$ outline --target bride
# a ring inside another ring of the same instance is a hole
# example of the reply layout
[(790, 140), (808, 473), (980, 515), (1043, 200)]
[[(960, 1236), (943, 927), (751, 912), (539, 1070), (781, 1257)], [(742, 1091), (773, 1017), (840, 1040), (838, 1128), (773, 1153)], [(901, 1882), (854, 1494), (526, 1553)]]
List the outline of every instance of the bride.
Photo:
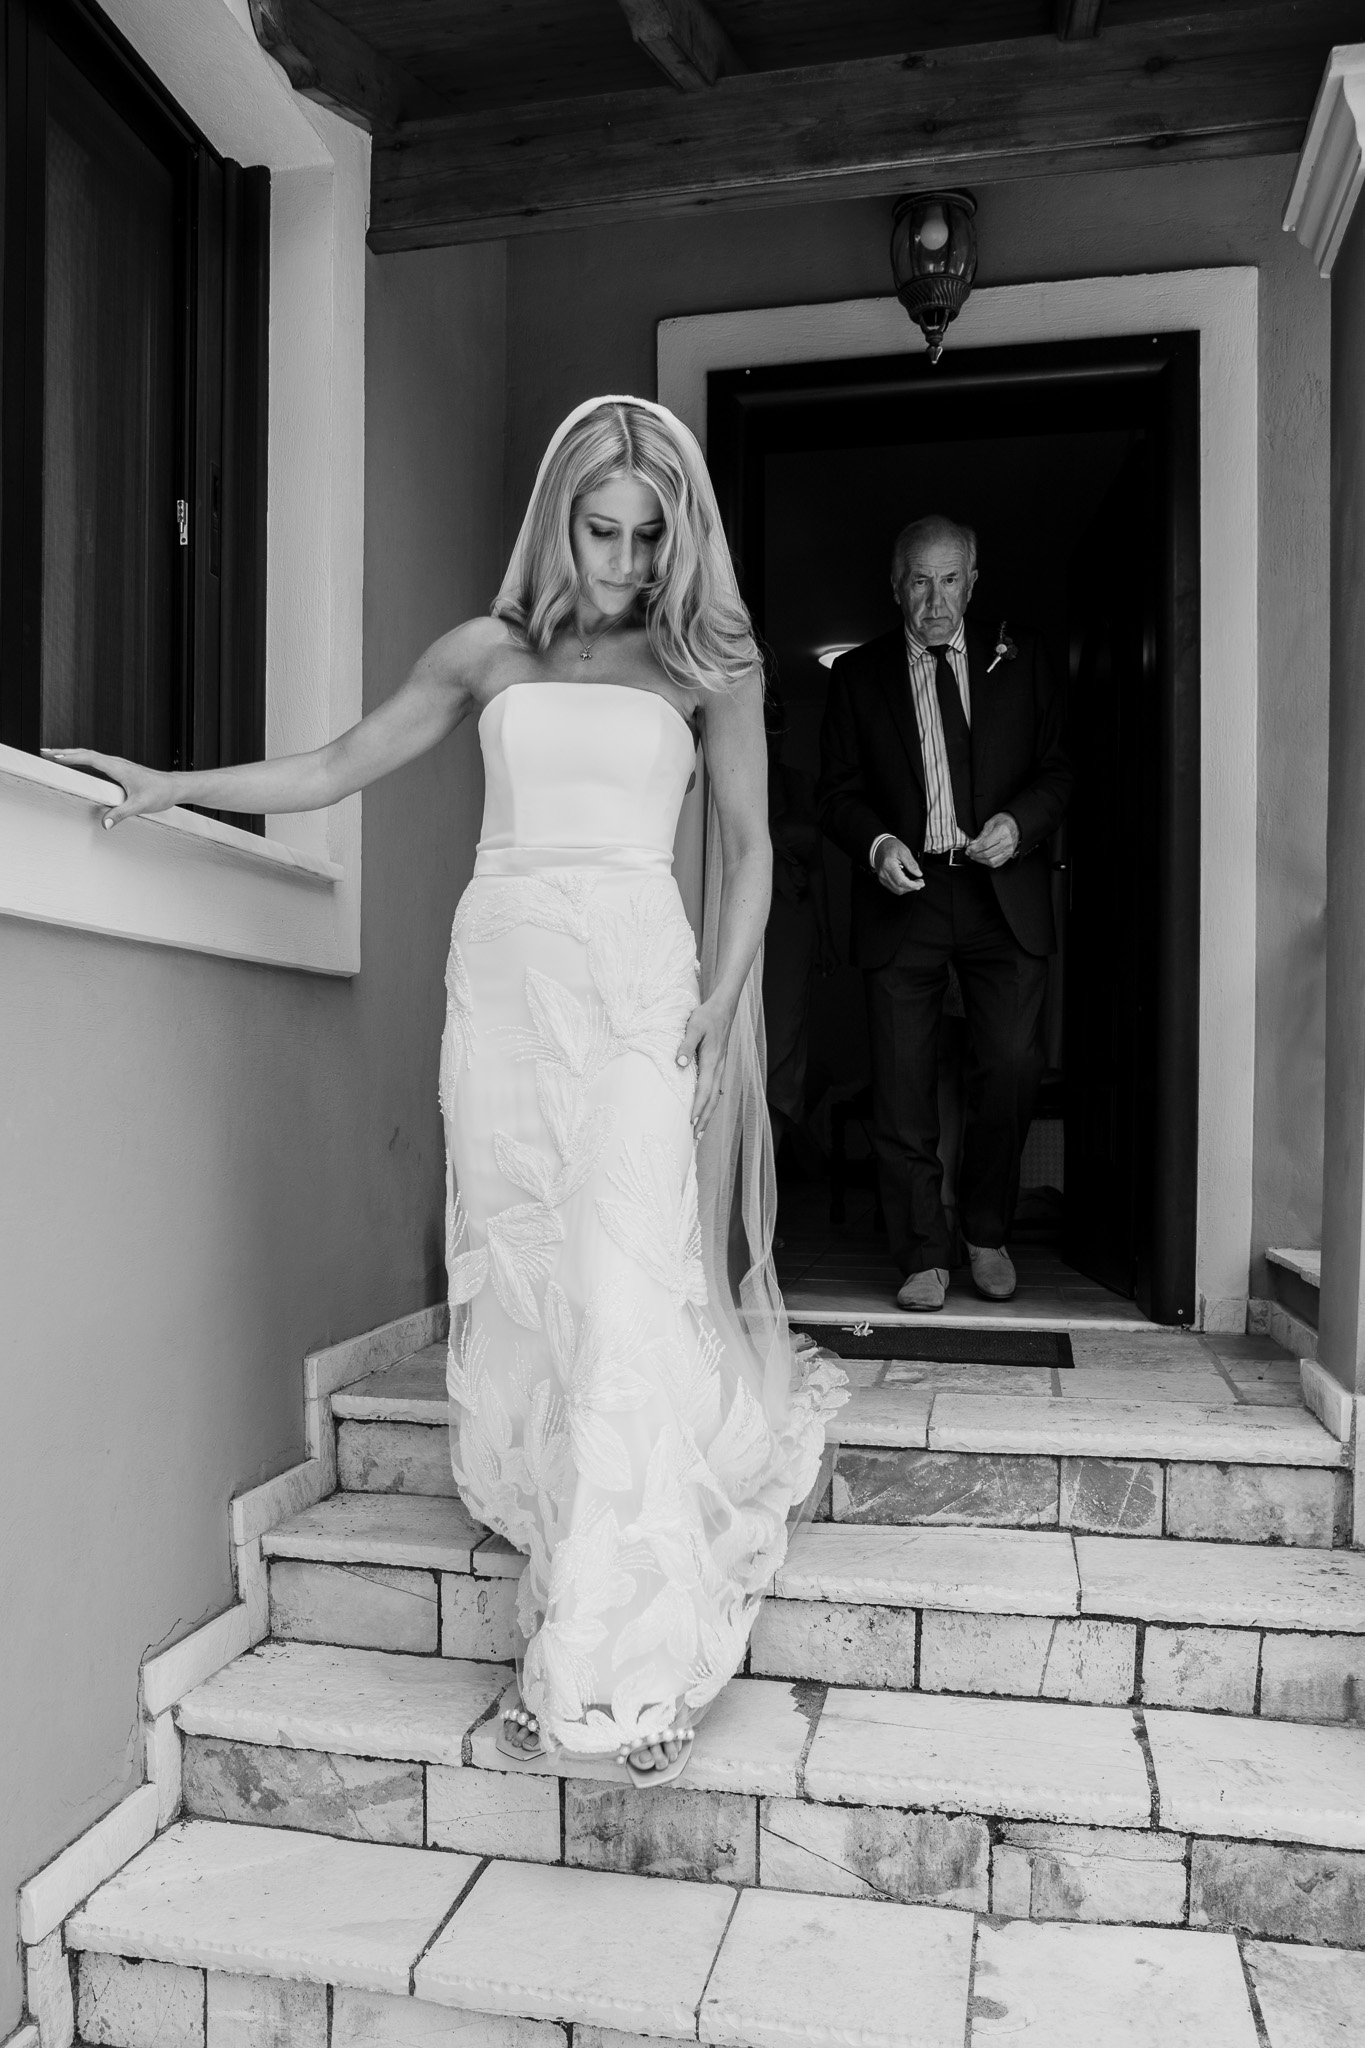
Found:
[[(761, 671), (703, 458), (691, 433), (666, 409), (630, 397), (580, 405), (551, 439), (492, 616), (465, 622), (432, 645), (391, 699), (334, 742), (309, 754), (212, 771), (164, 774), (84, 749), (50, 750), (54, 759), (102, 772), (124, 789), (104, 826), (185, 803), (240, 812), (290, 812), (332, 804), (425, 753), (473, 711), (485, 762), (486, 801), (474, 872), (453, 922), (439, 1082), (448, 1153), (446, 1243), (451, 1309), (449, 1369), (454, 1477), (469, 1511), (525, 1554), (517, 1612), (526, 1647), (497, 1741), (514, 1766), (546, 1752), (614, 1762), (638, 1784), (662, 1783), (684, 1769), (696, 1720), (739, 1666), (762, 1596), (818, 1476), (827, 1415), (846, 1397), (837, 1367), (792, 1345), (770, 1260), (774, 1189), (755, 967), (771, 892)], [(711, 794), (702, 962), (670, 868), (679, 812), (702, 746)]]

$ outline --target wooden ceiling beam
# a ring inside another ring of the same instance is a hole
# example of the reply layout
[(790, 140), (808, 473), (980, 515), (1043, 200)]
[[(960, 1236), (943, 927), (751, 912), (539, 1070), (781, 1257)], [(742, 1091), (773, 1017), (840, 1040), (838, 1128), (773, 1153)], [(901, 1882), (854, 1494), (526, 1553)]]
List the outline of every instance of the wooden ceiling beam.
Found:
[(449, 112), (449, 102), (331, 15), (314, 0), (248, 0), (257, 40), (281, 65), (296, 91), (372, 129), (377, 135), (392, 131), (401, 121)]
[(1104, 0), (1055, 0), (1056, 35), (1060, 40), (1069, 41), (1093, 38), (1099, 31)]
[(735, 74), (746, 69), (726, 32), (702, 0), (618, 0), (634, 40), (676, 88), (689, 92), (708, 90), (722, 76)]
[(709, 92), (676, 95), (652, 89), (541, 104), (407, 126), (375, 151), (371, 244), (393, 250), (730, 205), (752, 207), (821, 197), (887, 194), (917, 183), (995, 181), (1037, 174), (1296, 150), (1306, 127), (1327, 51), (1359, 27), (1356, 0), (1296, 0), (1293, 6), (1224, 8), (1165, 27), (1151, 23), (1114, 24), (1103, 37), (1062, 44), (1050, 35), (806, 69), (725, 77)]

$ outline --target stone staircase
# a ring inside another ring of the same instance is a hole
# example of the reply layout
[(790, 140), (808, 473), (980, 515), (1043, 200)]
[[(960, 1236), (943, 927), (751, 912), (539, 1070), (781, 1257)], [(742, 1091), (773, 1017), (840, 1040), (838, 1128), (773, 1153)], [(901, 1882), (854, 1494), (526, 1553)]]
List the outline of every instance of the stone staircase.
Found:
[(331, 1396), (339, 1490), (266, 1531), (270, 1636), (180, 1697), (182, 1815), (66, 1921), (80, 2039), (114, 2048), (436, 2048), (605, 2048), (647, 2037), (769, 2048), (802, 2043), (928, 2048), (995, 2043), (1292, 2048), (1365, 2041), (1365, 1560), (1352, 1548), (1346, 1451), (1301, 1405), (1297, 1365), (1267, 1342), (1156, 1332), (1074, 1340), (1075, 1370), (856, 1364), (820, 1517), (797, 1535), (754, 1633), (746, 1669), (704, 1719), (682, 1784), (636, 1793), (616, 1770), (506, 1769), (492, 1739), (514, 1652), (517, 1555), (466, 1516), (449, 1479), (442, 1347), (432, 1346)]

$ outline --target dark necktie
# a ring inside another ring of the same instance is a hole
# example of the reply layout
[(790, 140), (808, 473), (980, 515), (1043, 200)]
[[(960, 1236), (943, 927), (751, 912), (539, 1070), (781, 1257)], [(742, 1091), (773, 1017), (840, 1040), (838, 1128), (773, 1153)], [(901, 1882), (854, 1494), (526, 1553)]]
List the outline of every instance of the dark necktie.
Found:
[(946, 647), (938, 646), (931, 649), (934, 658), (936, 691), (950, 776), (956, 823), (970, 838), (976, 834), (971, 761), (971, 736), (956, 676)]

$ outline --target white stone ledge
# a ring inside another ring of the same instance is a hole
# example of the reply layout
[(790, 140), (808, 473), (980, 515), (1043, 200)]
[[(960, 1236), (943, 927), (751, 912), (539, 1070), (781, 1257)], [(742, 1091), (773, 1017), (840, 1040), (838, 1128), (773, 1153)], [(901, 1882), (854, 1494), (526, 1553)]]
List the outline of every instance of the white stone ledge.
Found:
[(342, 1388), (421, 1349), (444, 1335), (449, 1312), (445, 1303), (438, 1303), (304, 1356), (305, 1427), (309, 1458), (234, 1498), (229, 1512), (233, 1548), (246, 1545), (332, 1493), (336, 1482), (334, 1447), (329, 1409), (330, 1397)]
[(1326, 1429), (1344, 1445), (1351, 1444), (1353, 1421), (1353, 1403), (1351, 1395), (1328, 1370), (1314, 1359), (1305, 1357), (1300, 1360), (1300, 1382), (1305, 1403)]
[(250, 1621), (246, 1605), (239, 1602), (159, 1655), (145, 1661), (142, 1667), (143, 1713), (153, 1719), (170, 1709), (182, 1696), (241, 1655), (250, 1647)]
[(1214, 1296), (1200, 1292), (1198, 1299), (1196, 1329), (1208, 1334), (1243, 1334), (1247, 1327), (1248, 1297), (1243, 1294)]
[(182, 1744), (172, 1715), (168, 1710), (153, 1719), (143, 1718), (144, 1775), (148, 1785), (156, 1789), (158, 1797), (158, 1827), (168, 1826), (177, 1816), (182, 1801)]
[(88, 1896), (152, 1839), (157, 1829), (159, 1796), (155, 1785), (144, 1785), (128, 1796), (25, 1884), (19, 1891), (19, 1923), (22, 1942), (31, 1946), (48, 1936)]
[(448, 1327), (448, 1304), (441, 1302), (411, 1313), (372, 1330), (309, 1353), (304, 1360), (306, 1401), (321, 1399), (363, 1377), (444, 1338)]
[(0, 912), (26, 920), (227, 957), (348, 975), (359, 969), (358, 797), (328, 813), (328, 836), (355, 846), (355, 872), (318, 852), (251, 833), (184, 809), (130, 820), (111, 834), (103, 831), (102, 815), (119, 801), (119, 791), (105, 779), (0, 745)]
[[(252, 865), (281, 868), (326, 884), (342, 880), (345, 871), (339, 864), (317, 854), (233, 826), (177, 805), (168, 811), (128, 821), (120, 830), (163, 829), (185, 834), (220, 847), (226, 856)], [(95, 773), (80, 770), (0, 744), (0, 780), (37, 786), (68, 800), (103, 812), (121, 802), (122, 790)]]
[(1279, 1301), (1253, 1297), (1248, 1301), (1247, 1334), (1266, 1336), (1302, 1361), (1316, 1358), (1317, 1332), (1309, 1323), (1294, 1314)]
[(1270, 1247), (1265, 1255), (1268, 1262), (1295, 1274), (1315, 1289), (1320, 1288), (1321, 1272), (1321, 1249), (1307, 1248)]
[(269, 1594), (269, 1576), (260, 1536), (232, 1546), (234, 1585), (238, 1602), (247, 1609), (249, 1643), (253, 1647), (268, 1636), (270, 1627)]
[(321, 1457), (315, 1456), (286, 1470), (260, 1485), (234, 1498), (230, 1508), (232, 1541), (234, 1545), (245, 1545), (302, 1510), (315, 1504), (331, 1491), (334, 1478)]
[(331, 1477), (325, 1493), (336, 1486), (336, 1435), (330, 1399), (337, 1390), (446, 1336), (449, 1318), (448, 1305), (442, 1301), (361, 1334), (308, 1354), (304, 1361), (305, 1438), (310, 1456), (321, 1460)]

